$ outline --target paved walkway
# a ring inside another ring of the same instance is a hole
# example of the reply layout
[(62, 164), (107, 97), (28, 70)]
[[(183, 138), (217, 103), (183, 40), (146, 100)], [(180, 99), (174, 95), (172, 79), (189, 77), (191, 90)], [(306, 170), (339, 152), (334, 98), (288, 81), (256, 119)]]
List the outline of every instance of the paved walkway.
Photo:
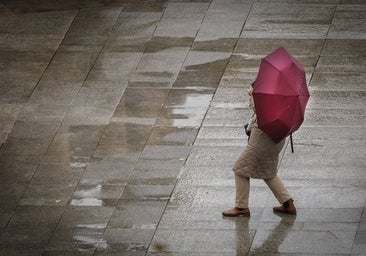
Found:
[[(0, 0), (0, 255), (106, 255), (147, 256), (312, 255), (366, 255), (366, 139), (365, 135), (366, 121), (366, 2), (361, 0), (323, 0), (313, 1), (293, 0), (222, 0), (168, 1), (161, 0), (21, 1)], [(261, 180), (252, 180), (250, 203), (252, 218), (223, 219), (220, 212), (233, 205), (235, 190), (231, 166), (247, 143), (243, 128), (249, 113), (245, 90), (256, 76), (260, 59), (279, 46), (283, 46), (304, 64), (311, 93), (304, 124), (295, 135), (295, 155), (287, 148), (281, 165), (280, 174), (295, 199), (298, 210), (297, 218), (273, 215), (271, 208), (278, 203)]]

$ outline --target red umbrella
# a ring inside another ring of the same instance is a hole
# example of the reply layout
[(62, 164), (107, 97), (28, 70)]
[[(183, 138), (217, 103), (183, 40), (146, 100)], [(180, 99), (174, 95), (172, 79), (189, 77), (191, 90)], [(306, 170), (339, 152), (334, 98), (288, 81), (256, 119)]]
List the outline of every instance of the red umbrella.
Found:
[(306, 82), (305, 71), (301, 64), (282, 47), (280, 47), (262, 59), (257, 77), (253, 89), (253, 94), (254, 102), (257, 118), (258, 127), (268, 135), (277, 143), (287, 136), (291, 134), (299, 128), (304, 119), (305, 108), (309, 98), (309, 93)]

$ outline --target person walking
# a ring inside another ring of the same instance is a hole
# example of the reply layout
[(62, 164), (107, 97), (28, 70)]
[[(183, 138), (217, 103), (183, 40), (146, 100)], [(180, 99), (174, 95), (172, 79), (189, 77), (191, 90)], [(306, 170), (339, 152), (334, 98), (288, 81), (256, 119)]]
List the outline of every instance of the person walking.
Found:
[(257, 121), (252, 93), (255, 81), (247, 91), (250, 98), (250, 102), (249, 106), (252, 111), (252, 114), (248, 123), (245, 128), (246, 132), (249, 137), (248, 144), (245, 149), (240, 155), (238, 159), (234, 164), (233, 168), (235, 179), (236, 192), (235, 207), (224, 212), (221, 214), (225, 217), (251, 216), (248, 203), (249, 199), (250, 183), (250, 178), (263, 179), (271, 190), (274, 195), (281, 205), (273, 208), (273, 212), (296, 215), (296, 209), (293, 199), (277, 174), (278, 169), (279, 155), (285, 143), (285, 138), (278, 143), (276, 143), (266, 134), (258, 128)]

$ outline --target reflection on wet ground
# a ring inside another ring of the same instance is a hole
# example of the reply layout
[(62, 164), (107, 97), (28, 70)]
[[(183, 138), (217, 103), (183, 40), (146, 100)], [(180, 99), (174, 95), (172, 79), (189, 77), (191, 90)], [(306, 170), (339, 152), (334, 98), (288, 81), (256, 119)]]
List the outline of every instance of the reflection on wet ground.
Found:
[[(365, 105), (365, 4), (361, 1), (262, 1), (258, 0), (240, 1), (207, 0), (197, 1), (168, 1), (164, 0), (18, 1), (0, 0), (0, 255), (123, 255), (130, 256), (211, 255), (216, 256), (243, 255), (363, 255), (366, 250), (365, 235)], [(235, 191), (231, 166), (248, 141), (242, 127), (250, 113), (245, 89), (255, 79), (260, 59), (279, 46), (283, 46), (305, 65), (311, 95), (303, 127), (294, 134), (296, 154), (286, 151), (279, 173), (294, 196), (298, 211), (297, 217), (273, 215), (272, 208), (277, 202), (263, 182), (252, 180), (250, 203), (252, 216), (248, 218), (227, 219), (221, 217), (221, 211), (233, 205)]]

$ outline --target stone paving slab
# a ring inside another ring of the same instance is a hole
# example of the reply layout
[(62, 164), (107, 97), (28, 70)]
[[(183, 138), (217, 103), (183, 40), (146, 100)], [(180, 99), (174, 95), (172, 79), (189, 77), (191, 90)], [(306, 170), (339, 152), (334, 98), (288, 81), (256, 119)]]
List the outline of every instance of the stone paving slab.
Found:
[[(31, 255), (217, 256), (246, 255), (304, 256), (363, 255), (366, 248), (365, 100), (365, 0), (294, 0), (197, 0), (171, 1), (167, 0), (17, 1), (0, 0), (0, 255)], [(307, 108), (303, 125), (294, 135), (295, 153), (291, 153), (288, 143), (281, 162), (279, 174), (294, 197), (298, 210), (297, 217), (273, 215), (272, 207), (278, 203), (264, 182), (252, 179), (250, 201), (251, 217), (231, 219), (221, 217), (221, 211), (233, 206), (235, 193), (232, 165), (247, 143), (243, 127), (250, 114), (246, 89), (256, 77), (261, 58), (282, 45), (304, 65), (311, 96)]]

